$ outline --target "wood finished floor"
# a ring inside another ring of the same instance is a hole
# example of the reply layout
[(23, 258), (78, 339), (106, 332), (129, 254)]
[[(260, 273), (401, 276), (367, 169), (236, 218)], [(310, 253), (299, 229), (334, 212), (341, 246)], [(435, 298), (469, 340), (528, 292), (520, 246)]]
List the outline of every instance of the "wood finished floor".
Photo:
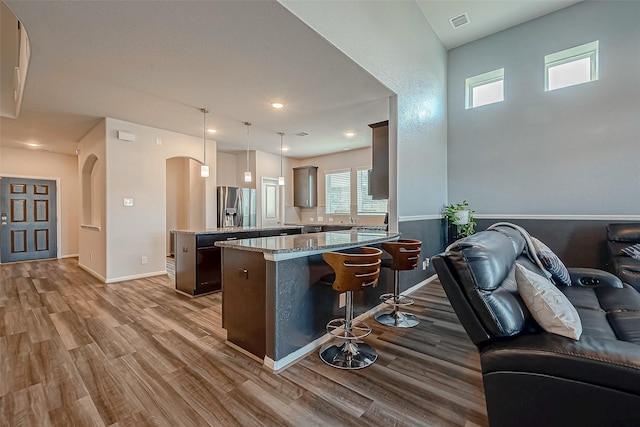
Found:
[(224, 344), (225, 331), (221, 327), (221, 294), (190, 299), (174, 292), (170, 278), (163, 276), (105, 285), (78, 268), (76, 259), (0, 265), (0, 426), (423, 426), (487, 426), (478, 354), (457, 320), (438, 281), (428, 284), (413, 295), (417, 303), (407, 309), (420, 317), (421, 323), (415, 328), (400, 331), (369, 322), (375, 332), (366, 340), (378, 350), (379, 358), (373, 366), (359, 371), (343, 371), (326, 366), (315, 352), (279, 374), (270, 373), (258, 363)]

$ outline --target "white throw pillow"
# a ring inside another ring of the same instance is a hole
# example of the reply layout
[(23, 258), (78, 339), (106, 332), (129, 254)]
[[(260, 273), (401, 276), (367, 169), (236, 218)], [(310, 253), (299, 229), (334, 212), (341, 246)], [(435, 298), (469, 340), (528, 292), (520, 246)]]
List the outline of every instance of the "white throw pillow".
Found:
[(519, 293), (533, 317), (545, 331), (578, 340), (582, 332), (582, 327), (580, 319), (576, 310), (571, 303), (561, 291), (547, 279), (517, 264), (515, 274)]

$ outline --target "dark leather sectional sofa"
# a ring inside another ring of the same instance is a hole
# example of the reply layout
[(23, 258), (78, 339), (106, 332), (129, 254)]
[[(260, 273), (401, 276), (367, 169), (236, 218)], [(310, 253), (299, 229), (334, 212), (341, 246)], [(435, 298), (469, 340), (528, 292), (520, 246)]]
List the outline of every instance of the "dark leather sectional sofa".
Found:
[(512, 229), (499, 227), (457, 241), (433, 260), (438, 276), (456, 313), (469, 336), (479, 350), (489, 420), (492, 427), (509, 426), (640, 426), (640, 293), (609, 273), (591, 269), (569, 269), (572, 286), (557, 285), (576, 309), (582, 324), (582, 335), (576, 340), (544, 331), (533, 318), (520, 296), (513, 272), (517, 263), (541, 275), (541, 269), (526, 256), (524, 238)]
[(621, 250), (629, 246), (640, 243), (640, 223), (612, 223), (607, 226), (607, 230), (609, 261), (609, 270), (624, 282), (630, 285), (640, 292), (640, 260), (634, 259), (626, 254)]

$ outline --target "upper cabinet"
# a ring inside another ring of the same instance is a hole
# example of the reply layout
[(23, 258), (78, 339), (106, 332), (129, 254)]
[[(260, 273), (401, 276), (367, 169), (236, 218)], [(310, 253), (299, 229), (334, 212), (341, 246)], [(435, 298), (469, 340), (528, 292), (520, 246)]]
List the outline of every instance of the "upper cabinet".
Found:
[(314, 166), (304, 166), (302, 167), (293, 168), (294, 182), (294, 206), (299, 207), (317, 207), (317, 171), (318, 167)]
[(374, 200), (388, 199), (389, 195), (389, 130), (388, 121), (381, 122), (369, 125), (372, 129), (372, 171), (370, 177), (370, 185), (371, 195)]

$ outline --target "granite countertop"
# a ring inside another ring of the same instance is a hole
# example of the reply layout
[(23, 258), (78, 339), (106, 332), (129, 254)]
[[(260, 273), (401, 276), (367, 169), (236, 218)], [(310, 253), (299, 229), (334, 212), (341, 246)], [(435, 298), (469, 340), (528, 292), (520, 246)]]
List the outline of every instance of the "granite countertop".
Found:
[(247, 227), (226, 227), (202, 229), (194, 229), (170, 230), (175, 233), (190, 234), (200, 235), (205, 234), (218, 234), (231, 233), (248, 232), (255, 231), (278, 230), (301, 229), (304, 227), (300, 225), (286, 225), (282, 226), (262, 227), (253, 226)]
[(315, 233), (267, 237), (215, 242), (216, 246), (247, 251), (262, 252), (266, 259), (275, 261), (306, 256), (316, 253), (326, 252), (328, 250), (345, 249), (396, 240), (400, 233), (390, 233), (383, 231), (351, 230)]

